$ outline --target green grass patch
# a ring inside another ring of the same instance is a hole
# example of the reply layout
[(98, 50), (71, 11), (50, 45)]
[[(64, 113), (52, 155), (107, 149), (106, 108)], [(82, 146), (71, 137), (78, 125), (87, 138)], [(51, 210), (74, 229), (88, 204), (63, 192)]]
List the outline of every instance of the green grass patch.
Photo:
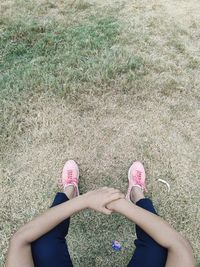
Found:
[[(14, 23), (3, 20), (0, 46), (1, 54), (0, 68), (1, 68), (0, 84), (1, 106), (5, 112), (1, 114), (1, 126), (0, 133), (4, 138), (5, 144), (18, 135), (22, 134), (29, 125), (19, 126), (22, 115), (27, 113), (27, 101), (30, 95), (45, 93), (53, 93), (59, 97), (66, 98), (71, 95), (77, 94), (91, 90), (95, 92), (103, 92), (104, 88), (108, 88), (114, 83), (115, 85), (118, 78), (119, 82), (125, 76), (125, 83), (128, 89), (135, 78), (137, 72), (143, 64), (142, 59), (132, 54), (120, 45), (119, 38), (120, 30), (120, 26), (118, 22), (115, 18), (110, 16), (100, 17), (91, 16), (83, 23), (72, 24), (67, 25), (54, 22), (50, 22), (46, 24), (42, 24), (37, 21), (23, 20)], [(17, 119), (13, 121), (13, 116)]]
[(64, 95), (70, 92), (71, 89), (75, 90), (86, 84), (100, 86), (103, 84), (109, 83), (114, 80), (119, 76), (130, 71), (134, 71), (142, 66), (142, 61), (136, 56), (131, 55), (118, 45), (117, 45), (120, 28), (116, 19), (112, 17), (98, 18), (92, 16), (83, 24), (79, 24), (70, 26), (66, 26), (53, 23), (42, 25), (37, 22), (18, 23), (5, 26), (1, 38), (1, 52), (2, 50), (1, 64), (2, 74), (0, 82), (0, 86), (5, 93), (10, 95), (23, 90), (28, 90), (45, 91), (51, 89), (57, 94)]

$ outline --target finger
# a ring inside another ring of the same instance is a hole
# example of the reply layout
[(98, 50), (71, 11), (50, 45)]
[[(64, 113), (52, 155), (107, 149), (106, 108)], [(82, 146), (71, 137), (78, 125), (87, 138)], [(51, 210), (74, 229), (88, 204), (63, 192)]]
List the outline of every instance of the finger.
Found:
[(114, 188), (106, 187), (105, 191), (108, 192), (112, 191), (113, 189), (114, 191)]
[(101, 187), (95, 190), (97, 192), (104, 192), (106, 189), (106, 187)]
[(119, 198), (122, 197), (126, 196), (124, 195), (125, 194), (119, 191), (115, 191), (117, 192), (110, 194), (110, 197), (114, 197), (117, 196), (115, 197), (119, 196)]
[(108, 186), (107, 190), (106, 188), (104, 192), (108, 194), (108, 195), (114, 193), (121, 192), (119, 190), (114, 188), (109, 188)]
[(115, 211), (111, 208), (109, 206), (110, 203), (109, 203), (104, 207), (107, 207), (105, 208), (113, 212), (112, 213)]
[(122, 192), (118, 189), (113, 189), (115, 188), (112, 189), (109, 191), (111, 194), (120, 193)]
[(102, 213), (107, 214), (105, 215), (109, 215), (113, 212), (112, 211), (106, 208), (103, 208), (102, 211)]
[(99, 188), (102, 190), (107, 190), (109, 188), (105, 186), (106, 187)]
[(116, 200), (125, 198), (125, 195), (122, 193), (114, 193), (116, 194), (111, 194), (109, 198), (108, 199), (109, 202), (108, 203)]

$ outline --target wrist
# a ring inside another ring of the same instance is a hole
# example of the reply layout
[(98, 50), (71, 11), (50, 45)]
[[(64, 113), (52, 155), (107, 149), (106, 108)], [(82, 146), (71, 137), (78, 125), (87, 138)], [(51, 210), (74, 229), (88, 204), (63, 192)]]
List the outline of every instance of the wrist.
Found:
[(86, 194), (83, 194), (79, 196), (83, 205), (83, 206), (85, 209), (90, 208), (89, 198), (88, 197), (88, 193), (84, 193)]
[[(85, 197), (84, 194), (82, 195), (80, 195), (74, 198), (73, 198), (69, 201), (72, 205), (74, 213), (76, 213), (80, 211), (88, 208), (88, 205)], [(66, 202), (66, 206), (68, 203), (69, 202)]]

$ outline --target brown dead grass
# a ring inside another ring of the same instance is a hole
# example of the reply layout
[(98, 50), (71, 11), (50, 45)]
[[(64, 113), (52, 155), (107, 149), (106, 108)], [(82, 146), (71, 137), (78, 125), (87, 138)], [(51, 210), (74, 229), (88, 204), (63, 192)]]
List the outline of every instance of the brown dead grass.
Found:
[[(126, 187), (126, 178), (128, 167), (135, 158), (143, 161), (147, 170), (148, 178), (148, 183), (152, 197), (161, 215), (186, 236), (191, 240), (194, 250), (197, 254), (199, 238), (199, 217), (198, 198), (199, 192), (198, 183), (199, 175), (198, 120), (194, 120), (196, 114), (195, 99), (187, 100), (187, 114), (178, 112), (176, 117), (167, 98), (158, 98), (150, 97), (145, 102), (136, 95), (130, 96), (107, 93), (101, 99), (95, 96), (81, 96), (75, 105), (67, 104), (63, 101), (40, 97), (37, 102), (37, 116), (31, 116), (27, 119), (32, 126), (32, 130), (24, 135), (17, 145), (16, 150), (10, 149), (4, 159), (4, 175), (1, 204), (3, 202), (4, 229), (2, 239), (6, 245), (8, 236), (22, 223), (46, 208), (51, 199), (56, 187), (55, 182), (66, 159), (73, 158), (80, 164), (81, 176), (81, 192), (104, 185), (113, 185), (125, 191)], [(158, 177), (168, 181), (171, 186), (171, 191), (168, 195), (164, 187), (157, 182)], [(182, 110), (185, 98), (174, 99), (173, 105), (178, 110)]]

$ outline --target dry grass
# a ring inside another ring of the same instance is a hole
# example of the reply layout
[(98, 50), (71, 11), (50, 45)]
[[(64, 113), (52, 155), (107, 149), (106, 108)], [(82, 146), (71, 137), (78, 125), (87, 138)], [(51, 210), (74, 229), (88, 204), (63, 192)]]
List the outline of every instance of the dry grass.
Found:
[[(5, 20), (26, 22), (38, 16), (37, 20), (47, 26), (56, 21), (65, 25), (85, 25), (89, 37), (96, 22), (88, 22), (88, 16), (103, 14), (112, 18), (111, 23), (106, 20), (102, 30), (108, 32), (108, 40), (96, 48), (95, 61), (82, 65), (86, 74), (82, 76), (74, 75), (72, 79), (68, 79), (70, 65), (63, 61), (66, 72), (60, 74), (59, 79), (52, 76), (46, 66), (40, 69), (41, 80), (31, 80), (32, 68), (27, 73), (30, 80), (21, 82), (14, 74), (21, 73), (19, 68), (10, 72), (10, 80), (16, 80), (12, 88), (6, 77), (2, 81), (2, 105), (4, 109), (2, 115), (1, 145), (2, 149), (0, 199), (1, 204), (0, 228), (1, 252), (0, 265), (3, 265), (9, 237), (19, 226), (47, 208), (56, 190), (56, 181), (66, 159), (73, 158), (79, 162), (81, 175), (80, 188), (82, 193), (90, 189), (105, 185), (117, 187), (126, 192), (127, 180), (127, 170), (134, 159), (141, 159), (147, 168), (149, 191), (159, 213), (191, 241), (198, 264), (200, 260), (198, 253), (200, 236), (199, 222), (200, 216), (199, 204), (200, 154), (199, 150), (200, 140), (200, 97), (199, 93), (200, 83), (199, 69), (200, 65), (200, 45), (198, 37), (200, 32), (199, 2), (194, 0), (188, 1), (121, 1), (117, 2), (109, 1), (72, 2), (59, 1), (55, 3), (48, 1), (28, 3), (21, 1), (18, 10), (15, 9), (17, 1), (2, 1), (2, 10)], [(133, 252), (134, 228), (132, 224), (120, 216), (107, 217), (86, 210), (72, 219), (68, 241), (74, 265), (79, 267), (88, 266), (126, 266)], [(112, 252), (111, 243), (114, 238), (123, 243), (123, 250), (119, 253)], [(157, 181), (158, 177), (167, 180), (171, 186), (170, 195)], [(27, 10), (31, 10), (32, 14), (27, 20)], [(54, 69), (49, 61), (50, 71)], [(77, 53), (78, 60), (83, 54)], [(69, 49), (66, 43), (63, 49)], [(25, 90), (28, 83), (30, 90)], [(6, 25), (4, 20), (2, 30)], [(37, 51), (32, 53), (36, 57)]]

